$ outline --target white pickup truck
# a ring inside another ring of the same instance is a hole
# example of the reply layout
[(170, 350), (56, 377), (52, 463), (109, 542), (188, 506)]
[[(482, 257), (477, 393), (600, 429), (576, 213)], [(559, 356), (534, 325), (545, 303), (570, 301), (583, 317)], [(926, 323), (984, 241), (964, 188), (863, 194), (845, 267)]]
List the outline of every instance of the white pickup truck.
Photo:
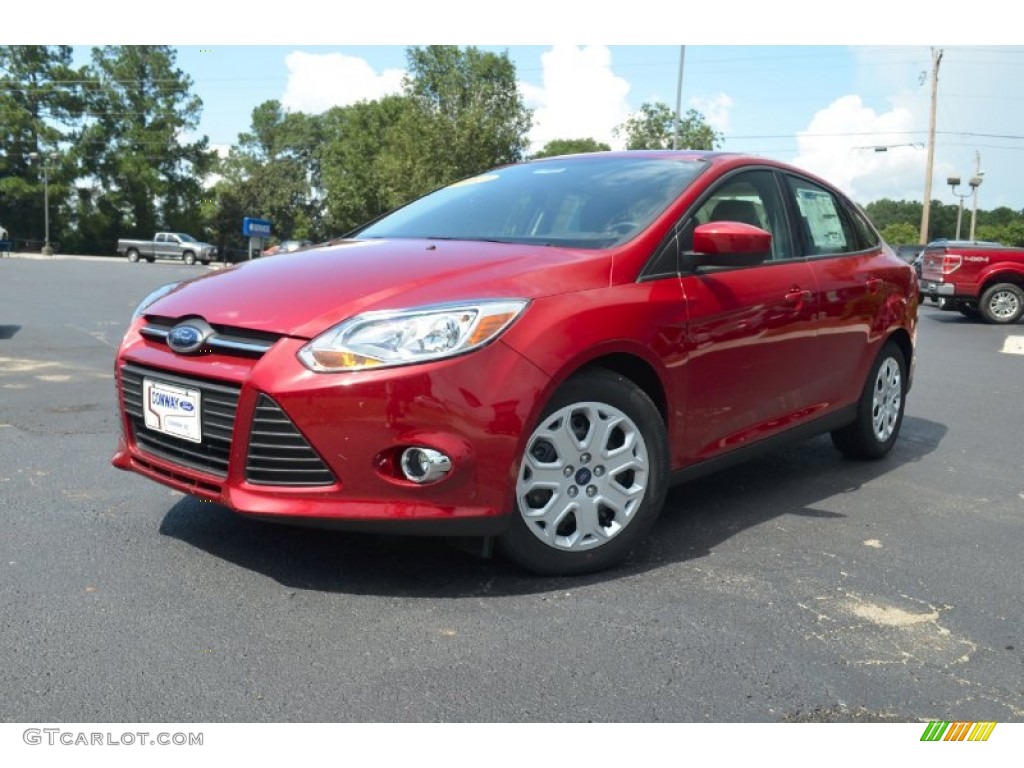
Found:
[(126, 256), (129, 261), (134, 263), (144, 259), (152, 264), (157, 258), (178, 258), (190, 265), (199, 262), (205, 265), (217, 256), (216, 246), (198, 241), (190, 235), (184, 233), (162, 232), (156, 234), (152, 241), (125, 239), (119, 239), (117, 245), (117, 254)]

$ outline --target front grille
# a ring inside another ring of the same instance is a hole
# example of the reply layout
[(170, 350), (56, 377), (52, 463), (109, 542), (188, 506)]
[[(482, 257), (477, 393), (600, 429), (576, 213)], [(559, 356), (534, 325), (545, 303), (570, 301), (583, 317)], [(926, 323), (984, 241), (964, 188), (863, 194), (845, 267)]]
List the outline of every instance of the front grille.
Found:
[[(211, 325), (213, 332), (205, 341), (201, 349), (197, 353), (217, 352), (223, 354), (260, 358), (281, 338), (280, 334), (264, 332), (218, 325)], [(146, 324), (140, 328), (140, 334), (166, 346), (169, 332), (178, 324), (179, 319), (152, 315), (146, 315)]]
[[(226, 477), (240, 390), (240, 386), (174, 374), (130, 364), (121, 367), (122, 390), (124, 409), (129, 418), (136, 445), (145, 452), (182, 466), (198, 470), (220, 478)], [(143, 378), (148, 378), (201, 390), (201, 430), (202, 442), (196, 443), (149, 429), (145, 424), (143, 397)]]
[(255, 409), (250, 433), (246, 472), (247, 482), (263, 485), (303, 486), (330, 485), (335, 482), (334, 475), (276, 402), (265, 394), (261, 394)]

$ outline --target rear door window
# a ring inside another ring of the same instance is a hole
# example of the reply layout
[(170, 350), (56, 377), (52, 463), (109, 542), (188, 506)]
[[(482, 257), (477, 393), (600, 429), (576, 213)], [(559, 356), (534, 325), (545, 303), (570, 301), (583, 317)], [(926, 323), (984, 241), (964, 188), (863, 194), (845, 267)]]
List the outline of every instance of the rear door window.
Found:
[(802, 178), (787, 176), (787, 182), (794, 202), (798, 229), (804, 253), (809, 256), (837, 254), (861, 250), (865, 247), (857, 236), (841, 202), (829, 191)]

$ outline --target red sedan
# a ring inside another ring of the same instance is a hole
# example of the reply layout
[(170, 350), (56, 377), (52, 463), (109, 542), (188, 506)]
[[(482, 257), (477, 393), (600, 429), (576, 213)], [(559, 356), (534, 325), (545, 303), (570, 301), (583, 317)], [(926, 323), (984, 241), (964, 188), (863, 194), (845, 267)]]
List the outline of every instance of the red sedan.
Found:
[(496, 537), (500, 552), (539, 573), (582, 573), (614, 565), (651, 529), (669, 486), (793, 440), (831, 431), (836, 447), (852, 457), (885, 456), (897, 438), (913, 369), (918, 289), (913, 269), (893, 254), (857, 206), (822, 180), (773, 161), (718, 152), (610, 152), (547, 159), (498, 169), (443, 188), (376, 221), (337, 245), (247, 263), (163, 288), (146, 297), (136, 312), (115, 363), (124, 427), (113, 464), (243, 513), (277, 521), (399, 532)]

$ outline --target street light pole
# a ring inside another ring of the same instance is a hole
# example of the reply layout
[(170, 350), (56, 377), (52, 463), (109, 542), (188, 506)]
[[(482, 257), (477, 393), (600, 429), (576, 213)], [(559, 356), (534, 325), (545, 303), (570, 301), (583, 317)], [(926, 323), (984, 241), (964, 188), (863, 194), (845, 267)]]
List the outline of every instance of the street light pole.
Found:
[[(42, 249), (42, 254), (48, 256), (53, 256), (53, 250), (50, 244), (48, 184), (48, 180), (49, 162), (57, 159), (58, 155), (56, 152), (52, 152), (42, 157), (43, 167), (44, 187), (44, 245)], [(28, 157), (34, 160), (41, 157), (39, 153), (35, 152), (30, 152)]]
[(975, 242), (975, 227), (976, 221), (978, 188), (982, 183), (984, 172), (980, 171), (980, 152), (976, 152), (976, 174), (968, 181), (973, 193), (972, 211), (970, 233), (970, 241)]
[(960, 176), (949, 176), (946, 181), (951, 187), (952, 192), (959, 200), (955, 239), (960, 241), (962, 217), (964, 208), (964, 199), (970, 196), (971, 192), (963, 193), (958, 193), (957, 188), (961, 182)]

